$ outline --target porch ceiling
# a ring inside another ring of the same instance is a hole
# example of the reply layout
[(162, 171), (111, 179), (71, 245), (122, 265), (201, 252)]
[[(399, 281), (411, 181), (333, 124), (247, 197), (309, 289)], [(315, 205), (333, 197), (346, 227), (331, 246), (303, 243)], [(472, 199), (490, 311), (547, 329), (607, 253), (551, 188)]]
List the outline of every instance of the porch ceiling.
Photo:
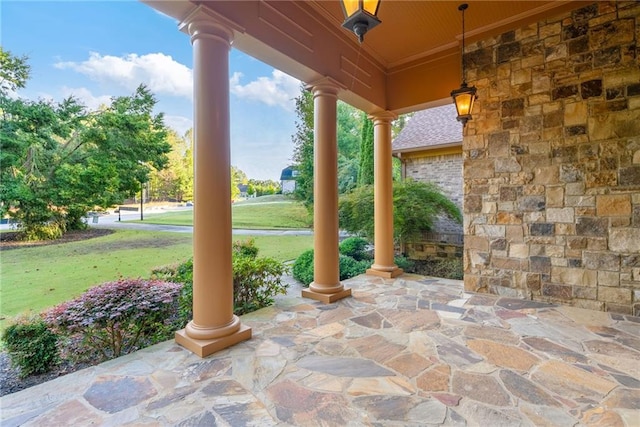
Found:
[(378, 15), (383, 23), (365, 35), (364, 44), (359, 45), (355, 36), (341, 27), (344, 17), (338, 0), (277, 1), (256, 0), (250, 1), (142, 0), (152, 7), (181, 21), (188, 20), (195, 10), (211, 19), (223, 20), (235, 30), (234, 46), (239, 49), (307, 83), (329, 76), (343, 86), (342, 99), (367, 112), (382, 110), (405, 112), (449, 102), (449, 92), (460, 85), (460, 63), (461, 15), (457, 8), (462, 1), (470, 4), (465, 16), (467, 41), (491, 38), (511, 29), (516, 29), (567, 10), (578, 8), (590, 2), (557, 0), (517, 1), (487, 1), (481, 0), (439, 1), (382, 0)]

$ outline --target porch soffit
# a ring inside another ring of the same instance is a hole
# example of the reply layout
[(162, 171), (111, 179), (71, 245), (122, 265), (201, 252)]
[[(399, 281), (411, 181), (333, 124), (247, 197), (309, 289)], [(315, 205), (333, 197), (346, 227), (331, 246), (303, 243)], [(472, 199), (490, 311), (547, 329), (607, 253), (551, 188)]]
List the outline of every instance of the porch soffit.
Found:
[[(277, 1), (259, 0), (242, 1), (154, 0), (141, 1), (181, 22), (199, 8), (209, 19), (230, 21), (235, 29), (234, 47), (307, 83), (329, 76), (345, 88), (339, 94), (341, 99), (368, 113), (386, 110), (402, 113), (439, 105), (449, 101), (449, 92), (460, 85), (460, 62), (461, 16), (456, 6), (464, 1), (382, 0), (378, 15), (383, 23), (365, 35), (364, 44), (359, 45), (354, 35), (341, 27), (343, 16), (338, 0)], [(471, 42), (492, 37), (584, 5), (592, 2), (558, 0), (506, 1), (463, 0), (470, 5), (465, 16), (467, 41)]]

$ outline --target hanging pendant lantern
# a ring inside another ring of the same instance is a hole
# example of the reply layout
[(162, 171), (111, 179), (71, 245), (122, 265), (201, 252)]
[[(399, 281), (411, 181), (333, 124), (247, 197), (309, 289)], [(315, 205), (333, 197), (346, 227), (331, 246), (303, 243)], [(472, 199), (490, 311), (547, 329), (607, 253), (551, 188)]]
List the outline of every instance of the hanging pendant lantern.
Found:
[(463, 123), (463, 127), (466, 126), (467, 121), (471, 120), (474, 103), (477, 98), (476, 94), (477, 90), (475, 86), (469, 87), (466, 81), (465, 74), (464, 52), (465, 48), (465, 30), (464, 11), (468, 8), (468, 4), (460, 4), (458, 8), (462, 13), (462, 46), (461, 59), (462, 81), (460, 88), (452, 91), (451, 93), (457, 112), (457, 120)]
[(341, 0), (341, 5), (345, 16), (345, 20), (342, 26), (351, 31), (357, 36), (360, 43), (364, 42), (364, 34), (382, 22), (377, 17), (380, 0)]

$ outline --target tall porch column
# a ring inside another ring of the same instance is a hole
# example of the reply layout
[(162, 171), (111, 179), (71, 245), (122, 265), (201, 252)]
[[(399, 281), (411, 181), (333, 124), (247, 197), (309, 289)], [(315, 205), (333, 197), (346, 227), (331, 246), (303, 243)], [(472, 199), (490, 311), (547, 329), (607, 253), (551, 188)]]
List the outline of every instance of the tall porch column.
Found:
[(339, 279), (339, 254), (338, 250), (339, 240), (338, 209), (337, 150), (337, 97), (339, 85), (328, 78), (310, 86), (314, 99), (314, 280), (307, 289), (302, 290), (302, 296), (327, 303), (331, 303), (351, 295), (351, 289), (345, 289)]
[(194, 222), (193, 318), (184, 329), (175, 333), (176, 342), (198, 355), (204, 357), (242, 341), (251, 338), (251, 329), (241, 324), (239, 318), (233, 314), (232, 241), (231, 208), (229, 84), (229, 52), (233, 31), (212, 21), (196, 19), (187, 24), (193, 47), (194, 65), (193, 69), (194, 89)]
[(370, 117), (374, 124), (374, 213), (375, 217), (374, 232), (374, 243), (375, 247), (374, 264), (367, 270), (367, 274), (375, 275), (387, 278), (397, 277), (403, 273), (402, 269), (398, 268), (394, 261), (393, 211), (392, 159), (391, 134), (391, 122), (398, 117), (390, 112), (386, 111), (374, 115)]

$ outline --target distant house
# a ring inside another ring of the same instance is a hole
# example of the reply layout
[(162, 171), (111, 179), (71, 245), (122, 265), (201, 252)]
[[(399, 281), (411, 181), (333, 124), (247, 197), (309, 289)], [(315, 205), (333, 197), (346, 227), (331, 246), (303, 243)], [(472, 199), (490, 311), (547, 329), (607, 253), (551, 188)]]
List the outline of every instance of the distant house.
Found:
[(249, 197), (248, 190), (248, 185), (246, 184), (238, 184), (237, 187), (239, 191), (239, 197), (243, 198), (247, 198)]
[(289, 166), (282, 170), (280, 179), (281, 187), (282, 194), (286, 194), (291, 193), (296, 190), (296, 178), (298, 174), (298, 171), (295, 166)]
[[(448, 197), (462, 210), (463, 190), (462, 124), (456, 120), (456, 110), (453, 104), (417, 111), (409, 120), (398, 136), (392, 141), (392, 154), (402, 161), (402, 179), (411, 178), (417, 181), (434, 183), (439, 186)], [(447, 218), (439, 218), (435, 224), (433, 232), (425, 236), (423, 240), (428, 241), (444, 242), (458, 245), (462, 245), (463, 227)], [(461, 246), (459, 251), (448, 248), (447, 253), (462, 252)], [(417, 245), (417, 249), (425, 249), (424, 245)], [(414, 254), (416, 258), (424, 258), (419, 254)], [(434, 252), (430, 246), (428, 251)], [(435, 252), (443, 252), (438, 248)]]

